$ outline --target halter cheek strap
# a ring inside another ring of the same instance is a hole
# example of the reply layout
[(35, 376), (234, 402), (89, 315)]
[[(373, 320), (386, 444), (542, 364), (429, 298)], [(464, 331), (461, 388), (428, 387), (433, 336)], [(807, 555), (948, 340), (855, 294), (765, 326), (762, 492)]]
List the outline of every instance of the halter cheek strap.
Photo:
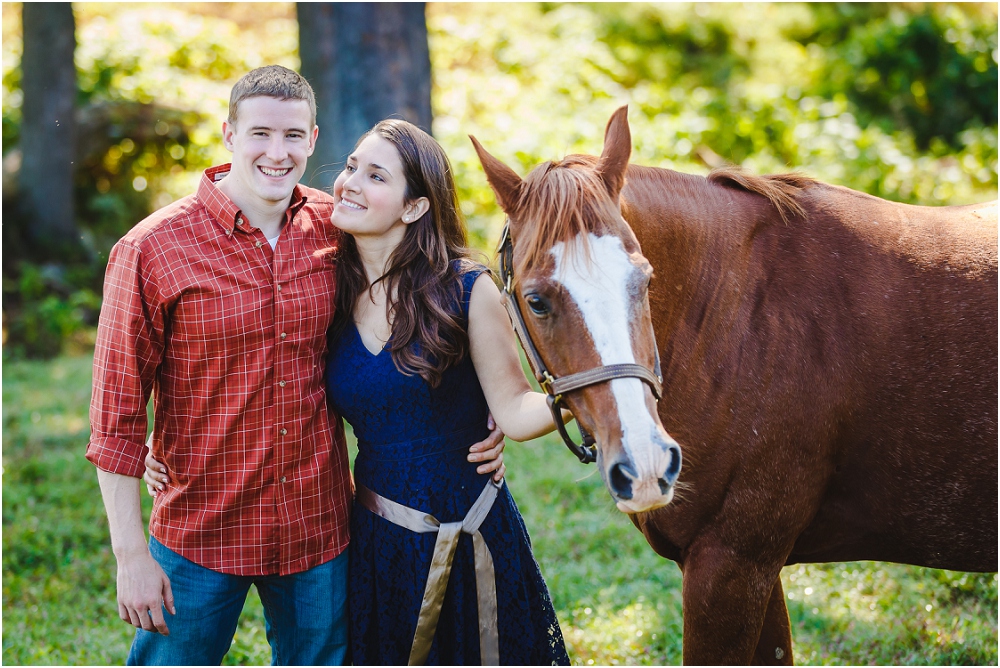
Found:
[(509, 218), (503, 229), (499, 249), (499, 255), (504, 303), (536, 379), (543, 390), (548, 396), (548, 403), (558, 430), (568, 448), (584, 463), (596, 462), (596, 440), (579, 424), (583, 440), (583, 444), (576, 444), (566, 430), (561, 414), (564, 394), (593, 385), (603, 383), (618, 378), (634, 377), (649, 385), (657, 402), (662, 396), (662, 376), (658, 348), (655, 353), (655, 364), (653, 372), (643, 365), (629, 363), (599, 366), (585, 371), (558, 378), (549, 372), (529, 335), (520, 309), (513, 291), (513, 245)]

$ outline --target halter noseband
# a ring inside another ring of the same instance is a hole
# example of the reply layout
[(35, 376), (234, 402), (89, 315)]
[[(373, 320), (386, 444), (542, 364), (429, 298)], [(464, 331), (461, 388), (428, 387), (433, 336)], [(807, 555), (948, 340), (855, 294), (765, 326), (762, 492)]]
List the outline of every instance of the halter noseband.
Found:
[(563, 422), (560, 410), (564, 394), (593, 385), (619, 378), (635, 377), (649, 385), (658, 402), (662, 393), (662, 377), (658, 349), (655, 356), (655, 366), (652, 372), (646, 366), (630, 363), (607, 365), (557, 378), (547, 369), (529, 335), (519, 306), (513, 291), (513, 244), (508, 217), (503, 230), (498, 251), (499, 255), (504, 301), (515, 330), (538, 382), (547, 395), (548, 403), (558, 430), (567, 447), (585, 464), (596, 461), (596, 440), (578, 423), (583, 439), (582, 445), (575, 443), (569, 435)]

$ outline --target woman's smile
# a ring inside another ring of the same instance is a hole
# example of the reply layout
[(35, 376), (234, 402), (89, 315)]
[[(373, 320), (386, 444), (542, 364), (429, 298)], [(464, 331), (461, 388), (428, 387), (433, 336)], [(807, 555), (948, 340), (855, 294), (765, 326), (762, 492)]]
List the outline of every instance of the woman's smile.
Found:
[(337, 205), (354, 211), (363, 211), (367, 208), (346, 198), (341, 198)]

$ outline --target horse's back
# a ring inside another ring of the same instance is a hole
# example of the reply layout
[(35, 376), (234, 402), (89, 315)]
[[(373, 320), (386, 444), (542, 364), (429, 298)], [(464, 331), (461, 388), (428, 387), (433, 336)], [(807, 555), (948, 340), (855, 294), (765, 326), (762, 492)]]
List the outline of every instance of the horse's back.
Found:
[(826, 212), (834, 212), (840, 223), (846, 226), (877, 251), (900, 257), (932, 271), (936, 268), (951, 272), (981, 273), (997, 271), (997, 252), (998, 230), (997, 202), (956, 206), (932, 207), (911, 205), (893, 202), (841, 187), (818, 183), (802, 192), (801, 201), (809, 215), (822, 215)]

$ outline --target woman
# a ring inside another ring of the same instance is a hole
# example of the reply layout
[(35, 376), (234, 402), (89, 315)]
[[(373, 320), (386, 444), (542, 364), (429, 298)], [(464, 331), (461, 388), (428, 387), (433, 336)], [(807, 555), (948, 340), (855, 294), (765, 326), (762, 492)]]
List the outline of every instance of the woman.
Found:
[(327, 372), (329, 400), (353, 427), (360, 444), (354, 470), (357, 492), (351, 521), (350, 600), (351, 647), (355, 664), (568, 664), (562, 634), (521, 517), (505, 484), (478, 473), (464, 455), (469, 445), (485, 438), (488, 411), (507, 435), (523, 442), (555, 428), (543, 394), (532, 392), (522, 372), (511, 326), (499, 293), (483, 265), (470, 261), (449, 160), (433, 138), (405, 121), (386, 120), (362, 137), (334, 185), (334, 224), (346, 233), (338, 256), (336, 308)]

